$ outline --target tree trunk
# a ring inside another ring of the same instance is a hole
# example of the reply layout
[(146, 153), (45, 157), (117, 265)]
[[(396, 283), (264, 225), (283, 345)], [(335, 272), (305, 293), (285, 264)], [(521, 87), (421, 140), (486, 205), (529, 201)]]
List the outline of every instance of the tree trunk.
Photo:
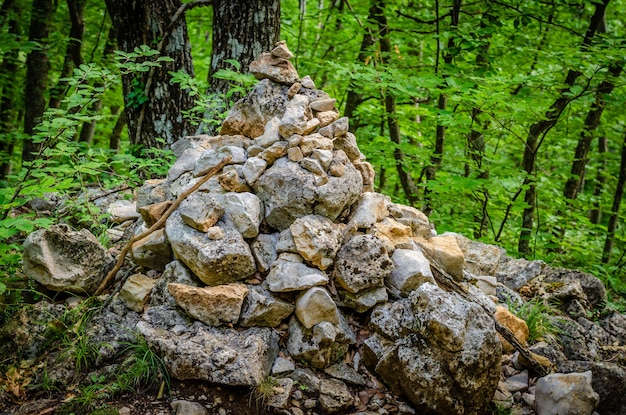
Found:
[(46, 108), (45, 93), (47, 88), (48, 76), (50, 65), (47, 48), (47, 42), (49, 34), (49, 26), (53, 8), (53, 0), (33, 0), (29, 33), (29, 41), (39, 43), (42, 47), (32, 50), (28, 55), (26, 61), (27, 67), (24, 100), (29, 104), (25, 106), (24, 123), (24, 132), (27, 136), (23, 142), (22, 159), (26, 161), (34, 160), (41, 147), (41, 143), (33, 143), (32, 136), (35, 126), (41, 122), (41, 118)]
[[(599, 125), (601, 117), (605, 107), (605, 99), (613, 90), (615, 85), (612, 79), (605, 79), (599, 86), (595, 98), (595, 102), (592, 106), (587, 114), (583, 127), (575, 152), (574, 158), (570, 172), (570, 176), (565, 185), (564, 192), (564, 196), (568, 199), (572, 200), (576, 199), (584, 178), (588, 155), (594, 133)], [(623, 70), (623, 64), (611, 66), (609, 71), (612, 78), (617, 78)]]
[[(395, 144), (393, 156), (395, 160), (396, 170), (399, 177), (402, 188), (410, 205), (414, 205), (417, 200), (416, 196), (417, 190), (409, 173), (405, 169), (405, 155), (400, 147), (401, 143), (401, 135), (397, 117), (395, 97), (386, 88), (383, 92), (384, 96), (387, 121), (391, 141)], [(386, 17), (384, 11), (384, 1), (380, 0), (375, 0), (371, 10), (372, 14), (378, 25), (380, 39), (379, 40), (383, 65), (388, 65), (389, 55), (391, 52), (391, 41), (389, 37), (389, 29)]]
[(622, 199), (624, 195), (624, 191), (626, 183), (626, 136), (625, 134), (621, 152), (621, 160), (619, 176), (614, 196), (611, 212), (611, 214), (607, 228), (607, 233), (602, 258), (602, 263), (609, 263), (611, 254), (615, 237), (615, 231), (617, 227), (617, 223)]
[(601, 217), (601, 204), (600, 202), (606, 181), (606, 160), (605, 153), (608, 152), (608, 139), (605, 137), (598, 137), (598, 154), (600, 162), (594, 182), (594, 195), (593, 208), (590, 213), (590, 220), (592, 224), (599, 224)]
[(69, 14), (71, 25), (62, 70), (57, 84), (50, 92), (50, 100), (49, 107), (54, 108), (59, 108), (62, 100), (65, 96), (67, 92), (67, 82), (64, 80), (72, 75), (73, 69), (83, 63), (82, 55), (81, 51), (84, 32), (84, 12), (86, 0), (67, 0)]
[[(565, 87), (561, 90), (560, 94), (545, 115), (545, 118), (530, 126), (525, 145), (522, 166), (526, 174), (524, 185), (528, 185), (524, 198), (526, 206), (522, 216), (522, 227), (518, 244), (519, 254), (526, 255), (530, 254), (530, 240), (534, 223), (534, 212), (536, 205), (536, 183), (533, 177), (535, 170), (537, 152), (544, 138), (557, 122), (561, 114), (572, 99), (568, 93), (581, 73), (576, 70), (569, 70), (564, 83)], [(598, 29), (602, 27), (604, 20), (604, 16), (609, 0), (603, 0), (602, 3), (596, 3), (594, 13), (582, 44), (583, 49), (589, 47), (592, 39)]]
[[(435, 148), (430, 159), (430, 163), (425, 170), (426, 181), (435, 181), (437, 172), (440, 167), (443, 160), (446, 127), (440, 123), (439, 116), (437, 119)], [(458, 26), (461, 6), (461, 0), (453, 0), (453, 6), (450, 15), (450, 31), (454, 32)], [(432, 210), (430, 192), (427, 185), (424, 191), (424, 203), (423, 212), (428, 216)], [(438, 109), (443, 112), (447, 106), (447, 95), (442, 91), (438, 98)], [(448, 52), (444, 51), (443, 56), (444, 61), (448, 66), (453, 62), (453, 56)], [(448, 38), (447, 50), (452, 49), (455, 45), (455, 40), (453, 34)], [(436, 1), (437, 23), (437, 33), (439, 33), (439, 7)], [(436, 62), (438, 62), (439, 56), (438, 50)], [(445, 79), (446, 75), (444, 72), (443, 76)], [(437, 72), (437, 63), (435, 69)]]
[[(189, 120), (182, 117), (181, 112), (191, 109), (194, 104), (192, 97), (177, 84), (171, 83), (170, 71), (184, 71), (193, 77), (193, 69), (186, 23), (184, 16), (173, 20), (174, 15), (181, 6), (181, 0), (157, 0), (149, 1), (105, 0), (117, 37), (118, 47), (125, 52), (131, 52), (141, 45), (147, 45), (154, 49), (159, 48), (162, 56), (169, 56), (173, 62), (161, 62), (161, 66), (148, 72), (126, 74), (122, 76), (125, 107), (131, 144), (146, 148), (155, 147), (159, 148), (168, 147), (179, 139), (191, 133), (191, 124)], [(138, 95), (145, 97), (147, 102), (141, 103), (134, 98)]]
[(122, 111), (119, 115), (110, 136), (109, 143), (109, 150), (119, 150), (120, 146), (120, 138), (123, 130), (126, 125), (127, 127), (127, 121), (126, 112)]
[(209, 75), (210, 92), (224, 95), (230, 88), (227, 80), (212, 77), (219, 69), (234, 69), (226, 60), (232, 59), (240, 63), (242, 72), (247, 73), (251, 62), (263, 52), (269, 52), (280, 39), (280, 0), (214, 0), (213, 5), (213, 26), (211, 64)]
[[(0, 168), (0, 180), (5, 178), (11, 173), (11, 158), (14, 149), (15, 139), (12, 134), (17, 131), (16, 124), (17, 120), (15, 106), (15, 99), (18, 95), (18, 83), (10, 81), (18, 70), (19, 54), (19, 50), (16, 48), (5, 53), (0, 68), (0, 76), (3, 80), (2, 95), (0, 102), (0, 155), (1, 159)], [(17, 37), (20, 33), (19, 23), (17, 18), (20, 13), (19, 6), (16, 7), (12, 4), (14, 16), (9, 22), (9, 33)], [(2, 8), (4, 12), (6, 2), (5, 2)]]

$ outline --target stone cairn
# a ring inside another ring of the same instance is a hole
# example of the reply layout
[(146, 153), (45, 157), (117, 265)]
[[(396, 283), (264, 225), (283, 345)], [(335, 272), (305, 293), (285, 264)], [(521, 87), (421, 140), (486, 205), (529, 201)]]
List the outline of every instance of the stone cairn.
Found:
[[(405, 413), (454, 414), (484, 414), (489, 401), (507, 392), (501, 381), (502, 346), (509, 353), (514, 349), (495, 332), (492, 314), (514, 331), (522, 344), (529, 334), (525, 324), (495, 302), (497, 280), (515, 279), (506, 284), (516, 289), (540, 273), (541, 261), (519, 263), (507, 257), (502, 249), (473, 241), (454, 233), (437, 235), (426, 216), (417, 209), (394, 203), (386, 196), (373, 191), (374, 171), (358, 148), (355, 136), (348, 131), (348, 118), (339, 118), (334, 100), (307, 76), (301, 79), (290, 61), (292, 55), (283, 42), (250, 64), (250, 72), (260, 81), (249, 95), (233, 105), (218, 135), (185, 137), (172, 146), (177, 158), (165, 179), (147, 181), (138, 191), (136, 209), (144, 223), (134, 232), (139, 235), (155, 223), (174, 201), (227, 159), (227, 164), (181, 202), (164, 226), (132, 245), (131, 254), (135, 264), (163, 273), (128, 276), (112, 306), (115, 313), (94, 323), (94, 330), (105, 337), (110, 347), (101, 349), (103, 357), (115, 350), (116, 341), (103, 335), (115, 324), (135, 327), (163, 357), (172, 376), (179, 379), (198, 379), (226, 385), (258, 386), (269, 374), (278, 378), (280, 392), (268, 404), (286, 412), (294, 395), (303, 394), (294, 384), (318, 396), (310, 408), (320, 405), (323, 413), (347, 413), (357, 407), (361, 392), (356, 399), (346, 384), (364, 388), (372, 386), (369, 372), (412, 403)], [(45, 239), (46, 232), (32, 234), (26, 244), (25, 271), (46, 285), (40, 249), (28, 249)], [(447, 273), (474, 298), (474, 302), (439, 287), (430, 265)], [(73, 290), (94, 292), (100, 280), (83, 282), (68, 270)], [(591, 388), (589, 371), (582, 387), (592, 410), (598, 399)], [(98, 250), (88, 261), (98, 268), (111, 259)], [(316, 376), (322, 369), (330, 378)]]

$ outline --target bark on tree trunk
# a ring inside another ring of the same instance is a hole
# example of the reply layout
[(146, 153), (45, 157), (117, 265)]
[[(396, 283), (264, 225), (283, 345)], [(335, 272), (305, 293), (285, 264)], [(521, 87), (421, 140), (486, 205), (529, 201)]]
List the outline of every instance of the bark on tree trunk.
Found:
[[(537, 152), (544, 138), (557, 122), (562, 112), (573, 98), (567, 94), (581, 73), (576, 70), (569, 70), (564, 82), (565, 86), (561, 91), (559, 96), (552, 105), (545, 115), (545, 118), (531, 125), (525, 144), (522, 167), (527, 174), (523, 184), (528, 186), (524, 198), (526, 205), (522, 217), (522, 227), (518, 244), (519, 254), (526, 255), (530, 254), (530, 241), (534, 224), (534, 213), (536, 205), (536, 183), (534, 179)], [(609, 0), (603, 0), (602, 3), (595, 3), (595, 12), (591, 18), (589, 27), (582, 42), (582, 49), (589, 47), (595, 34), (603, 25), (605, 12)]]
[(608, 150), (608, 141), (607, 137), (598, 137), (598, 154), (600, 162), (594, 182), (594, 197), (593, 208), (590, 213), (590, 220), (592, 224), (599, 224), (602, 215), (600, 199), (604, 190), (604, 186), (606, 182), (606, 161), (605, 154)]
[[(131, 144), (147, 148), (154, 147), (160, 148), (168, 147), (177, 140), (192, 132), (190, 120), (181, 117), (181, 112), (192, 108), (194, 103), (192, 98), (176, 84), (171, 83), (170, 71), (184, 71), (193, 77), (193, 69), (186, 23), (184, 16), (172, 21), (175, 14), (181, 6), (181, 0), (157, 0), (149, 1), (127, 0), (105, 0), (117, 37), (118, 47), (125, 52), (131, 52), (141, 45), (147, 45), (154, 49), (161, 45), (161, 56), (169, 56), (173, 62), (162, 62), (160, 67), (150, 72), (125, 74), (122, 78), (126, 113)], [(146, 96), (147, 101), (142, 104), (131, 98), (137, 94)], [(159, 137), (164, 142), (158, 142)]]
[[(401, 135), (399, 125), (397, 119), (396, 104), (395, 97), (386, 88), (383, 92), (384, 96), (387, 121), (391, 141), (395, 144), (393, 155), (395, 160), (396, 170), (400, 180), (401, 185), (409, 204), (413, 206), (417, 201), (417, 188), (414, 184), (410, 174), (405, 169), (405, 157), (404, 153), (400, 147), (401, 143)], [(378, 25), (380, 39), (379, 40), (383, 64), (387, 66), (391, 47), (391, 41), (389, 37), (389, 29), (384, 11), (384, 1), (380, 0), (376, 0), (373, 5), (376, 9), (372, 14)]]
[(621, 161), (618, 181), (616, 187), (611, 212), (611, 214), (607, 228), (607, 233), (602, 258), (602, 263), (609, 263), (615, 237), (615, 231), (617, 227), (617, 222), (626, 183), (626, 136), (625, 134), (621, 152)]
[(261, 52), (269, 52), (280, 39), (280, 0), (214, 0), (213, 5), (213, 24), (211, 65), (208, 77), (211, 93), (224, 94), (229, 90), (228, 81), (212, 77), (219, 69), (234, 69), (226, 60), (232, 59), (240, 63), (242, 72), (247, 73), (250, 64)]
[(33, 0), (29, 33), (29, 41), (40, 43), (41, 47), (33, 50), (28, 54), (26, 62), (27, 69), (24, 97), (29, 104), (25, 106), (24, 123), (24, 132), (27, 136), (23, 142), (22, 159), (26, 161), (34, 160), (41, 147), (41, 143), (33, 143), (32, 136), (35, 126), (39, 124), (46, 107), (45, 96), (46, 91), (50, 64), (47, 49), (47, 40), (49, 33), (49, 25), (52, 14), (53, 6), (52, 0)]
[(50, 100), (49, 107), (54, 108), (59, 108), (62, 100), (65, 96), (67, 92), (67, 83), (64, 79), (71, 76), (74, 68), (77, 67), (83, 63), (82, 54), (82, 41), (84, 33), (84, 12), (86, 0), (67, 0), (69, 14), (71, 25), (62, 70), (57, 84), (52, 89), (50, 93)]
[[(5, 82), (2, 88), (2, 97), (0, 100), (0, 138), (0, 154), (1, 158), (0, 169), (0, 178), (4, 179), (11, 173), (11, 158), (14, 148), (15, 140), (10, 133), (17, 131), (15, 123), (17, 122), (14, 100), (18, 94), (18, 85), (14, 82)], [(0, 69), (0, 77), (3, 79), (9, 79), (18, 71), (19, 51), (17, 48), (7, 52), (3, 57)], [(20, 32), (19, 23), (17, 17), (20, 13), (19, 7), (14, 7), (13, 12), (15, 17), (9, 21), (9, 33), (13, 35), (18, 36)], [(6, 2), (2, 5), (4, 10)], [(11, 7), (15, 6), (12, 3)]]

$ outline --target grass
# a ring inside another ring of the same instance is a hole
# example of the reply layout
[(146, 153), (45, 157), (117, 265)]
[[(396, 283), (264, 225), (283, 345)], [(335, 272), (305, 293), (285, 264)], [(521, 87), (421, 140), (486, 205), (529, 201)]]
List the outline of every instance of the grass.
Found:
[(276, 388), (280, 385), (277, 379), (271, 376), (266, 376), (252, 391), (250, 398), (250, 405), (254, 399), (258, 407), (267, 408), (271, 399), (276, 392)]
[(117, 382), (122, 390), (133, 390), (135, 391), (152, 389), (164, 384), (169, 392), (170, 388), (170, 376), (164, 361), (157, 353), (150, 348), (146, 340), (140, 333), (136, 333), (136, 343), (126, 343), (126, 347), (121, 354), (126, 354), (130, 352), (131, 356), (124, 362), (122, 369), (118, 371)]
[(520, 305), (513, 302), (508, 302), (509, 310), (518, 317), (524, 320), (528, 326), (529, 332), (528, 342), (532, 344), (546, 339), (552, 337), (558, 333), (558, 328), (552, 322), (551, 317), (560, 313), (557, 309), (546, 303), (543, 299), (536, 298)]

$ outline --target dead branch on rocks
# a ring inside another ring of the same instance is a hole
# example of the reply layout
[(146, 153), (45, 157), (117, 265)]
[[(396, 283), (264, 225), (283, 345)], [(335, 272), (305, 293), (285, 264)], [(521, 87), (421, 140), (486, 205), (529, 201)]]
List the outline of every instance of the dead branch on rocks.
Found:
[(131, 238), (127, 243), (121, 252), (113, 269), (106, 276), (94, 294), (95, 296), (102, 294), (115, 277), (117, 273), (121, 268), (125, 258), (135, 242), (143, 239), (164, 226), (167, 219), (179, 206), (187, 197), (198, 189), (232, 160), (232, 156), (228, 156), (224, 158), (199, 181), (187, 190), (181, 193), (178, 197), (159, 219), (156, 223), (155, 223), (145, 232)]
[(456, 293), (466, 300), (477, 304), (481, 306), (493, 320), (497, 332), (517, 350), (520, 354), (528, 363), (531, 368), (541, 377), (545, 376), (551, 373), (552, 369), (549, 365), (540, 363), (534, 354), (528, 350), (528, 348), (519, 341), (510, 330), (499, 322), (494, 316), (475, 296), (470, 293), (461, 285), (445, 272), (436, 266), (431, 262), (430, 267), (434, 276), (436, 281), (445, 289)]

